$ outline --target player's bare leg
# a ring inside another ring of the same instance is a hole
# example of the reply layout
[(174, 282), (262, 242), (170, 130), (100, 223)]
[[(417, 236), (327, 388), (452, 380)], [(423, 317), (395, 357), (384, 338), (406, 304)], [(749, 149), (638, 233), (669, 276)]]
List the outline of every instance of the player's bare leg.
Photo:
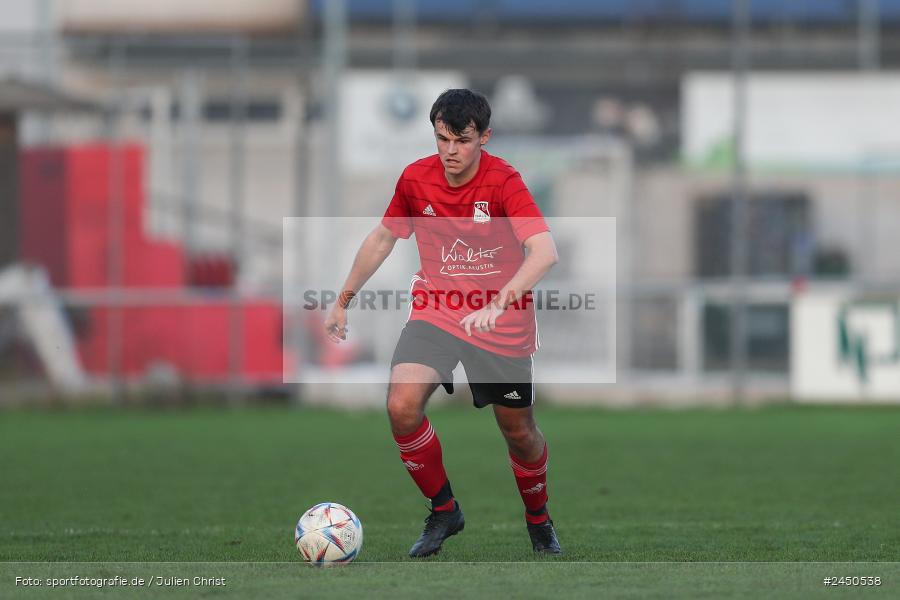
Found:
[(540, 459), (545, 447), (545, 440), (543, 435), (537, 427), (533, 417), (533, 407), (517, 408), (511, 408), (495, 404), (493, 405), (495, 418), (511, 454), (525, 462), (532, 463)]
[(548, 497), (546, 488), (547, 446), (543, 435), (537, 427), (534, 420), (532, 407), (512, 408), (494, 404), (495, 418), (508, 446), (511, 467), (526, 510), (525, 516), (534, 551), (543, 554), (557, 554), (561, 552), (558, 540), (546, 506)]
[(440, 383), (440, 376), (434, 368), (414, 363), (399, 363), (392, 368), (387, 400), (387, 410), (395, 440), (400, 450), (401, 459), (420, 490), (432, 502), (432, 511), (425, 521), (426, 525), (421, 536), (409, 551), (410, 557), (423, 557), (438, 553), (445, 539), (463, 530), (464, 526), (463, 514), (453, 496), (451, 487), (442, 463), (442, 451), (438, 437), (424, 413), (425, 406), (428, 399)]
[(387, 397), (387, 411), (392, 431), (395, 436), (406, 436), (414, 432), (422, 423), (424, 416), (424, 410), (428, 399), (438, 386), (440, 382), (438, 373), (432, 368), (424, 365), (412, 363), (399, 363), (392, 368)]

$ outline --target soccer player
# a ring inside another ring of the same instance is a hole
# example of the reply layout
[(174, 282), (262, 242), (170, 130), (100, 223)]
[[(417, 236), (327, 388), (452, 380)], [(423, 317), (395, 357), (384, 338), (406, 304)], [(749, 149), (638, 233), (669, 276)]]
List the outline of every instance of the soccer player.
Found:
[(391, 252), (397, 239), (415, 234), (422, 267), (412, 279), (410, 315), (393, 354), (387, 398), (387, 413), (403, 464), (432, 506), (422, 534), (409, 551), (410, 557), (425, 557), (439, 552), (445, 539), (463, 530), (465, 521), (444, 468), (439, 438), (424, 412), (427, 400), (440, 384), (453, 394), (452, 370), (462, 361), (477, 409), (492, 405), (495, 419), (508, 445), (511, 468), (525, 508), (526, 525), (535, 553), (559, 554), (561, 549), (547, 507), (547, 444), (533, 417), (533, 354), (537, 347), (537, 331), (530, 291), (559, 259), (547, 225), (518, 172), (506, 162), (482, 149), (491, 137), (489, 103), (482, 94), (464, 89), (451, 89), (438, 96), (430, 112), (438, 153), (414, 162), (403, 171), (382, 221), (366, 238), (358, 251), (337, 303), (329, 312), (323, 325), (333, 342), (347, 339), (347, 305)]

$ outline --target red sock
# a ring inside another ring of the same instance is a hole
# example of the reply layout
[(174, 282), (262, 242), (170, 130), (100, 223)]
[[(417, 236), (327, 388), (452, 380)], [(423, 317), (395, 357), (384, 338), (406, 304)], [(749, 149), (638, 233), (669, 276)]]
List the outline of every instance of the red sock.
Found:
[(542, 455), (536, 462), (530, 463), (525, 462), (510, 454), (510, 462), (518, 489), (526, 509), (525, 517), (528, 523), (538, 524), (550, 519), (545, 507), (548, 499), (546, 487), (546, 476), (548, 452), (546, 443)]
[(404, 465), (423, 494), (432, 501), (434, 510), (452, 510), (455, 506), (446, 473), (442, 461), (442, 449), (437, 436), (426, 417), (422, 423), (412, 434), (405, 436), (394, 436)]

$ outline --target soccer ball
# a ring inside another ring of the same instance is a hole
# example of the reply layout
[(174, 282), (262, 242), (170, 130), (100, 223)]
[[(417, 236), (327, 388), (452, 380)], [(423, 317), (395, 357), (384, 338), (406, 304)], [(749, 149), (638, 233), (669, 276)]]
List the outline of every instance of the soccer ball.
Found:
[(302, 558), (307, 562), (316, 566), (331, 566), (349, 563), (357, 556), (361, 548), (363, 539), (363, 531), (360, 521), (350, 509), (340, 504), (329, 502), (317, 504), (306, 511), (297, 522), (295, 533), (295, 544)]

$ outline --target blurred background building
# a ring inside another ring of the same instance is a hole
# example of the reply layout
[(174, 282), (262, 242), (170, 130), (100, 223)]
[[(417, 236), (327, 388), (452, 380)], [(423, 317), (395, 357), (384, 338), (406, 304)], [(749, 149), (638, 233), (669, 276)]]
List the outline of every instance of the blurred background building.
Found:
[[(349, 349), (329, 349), (283, 300), (282, 221), (285, 217), (379, 217), (405, 164), (433, 151), (427, 114), (434, 97), (448, 87), (470, 86), (487, 94), (494, 108), (492, 151), (516, 164), (547, 216), (616, 218), (618, 294), (615, 349), (597, 349), (596, 364), (616, 365), (616, 385), (549, 386), (541, 391), (559, 401), (690, 403), (766, 398), (871, 400), (900, 398), (900, 123), (895, 114), (900, 102), (900, 0), (757, 0), (533, 1), (329, 0), (185, 1), (3, 0), (0, 28), (0, 384), (7, 399), (62, 393), (123, 395), (148, 387), (212, 387), (236, 398), (258, 389), (295, 391), (284, 382), (327, 367), (351, 382), (360, 364), (386, 369), (391, 345), (363, 339)], [(584, 275), (584, 263), (562, 264), (551, 276), (562, 286)], [(348, 237), (330, 269), (345, 271), (360, 240)], [(300, 385), (298, 399), (311, 402), (328, 391)], [(407, 263), (386, 264), (387, 277), (407, 274)], [(380, 401), (381, 389), (358, 401)], [(563, 254), (577, 244), (562, 239)]]

